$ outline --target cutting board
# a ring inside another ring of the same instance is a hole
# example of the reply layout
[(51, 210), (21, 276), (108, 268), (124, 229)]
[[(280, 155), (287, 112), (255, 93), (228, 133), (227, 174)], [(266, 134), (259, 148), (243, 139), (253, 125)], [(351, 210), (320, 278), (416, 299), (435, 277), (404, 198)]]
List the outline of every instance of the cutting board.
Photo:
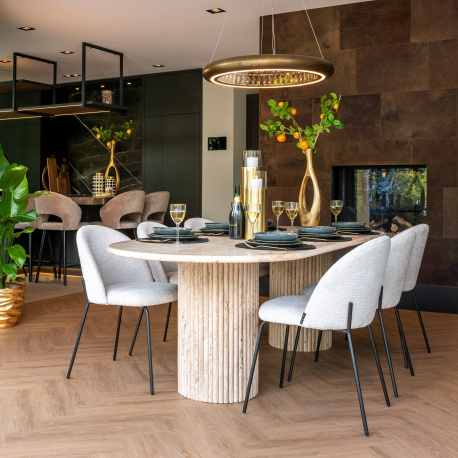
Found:
[(57, 179), (58, 175), (56, 158), (54, 157), (49, 157), (51, 158), (47, 158), (47, 166), (48, 176), (49, 190), (52, 192), (58, 192)]

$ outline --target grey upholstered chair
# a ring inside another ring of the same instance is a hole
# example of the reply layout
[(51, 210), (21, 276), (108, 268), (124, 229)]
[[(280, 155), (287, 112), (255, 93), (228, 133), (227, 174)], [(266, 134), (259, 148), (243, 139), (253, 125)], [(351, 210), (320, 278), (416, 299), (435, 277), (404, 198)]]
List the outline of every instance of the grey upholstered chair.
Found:
[(170, 197), (170, 192), (166, 191), (158, 191), (146, 195), (145, 197), (143, 213), (141, 217), (141, 222), (149, 221), (148, 220), (163, 224), (165, 215), (166, 214)]
[(351, 329), (367, 327), (368, 329), (379, 374), (387, 405), (390, 405), (388, 396), (371, 328), (371, 324), (375, 315), (382, 286), (383, 277), (380, 273), (385, 271), (390, 248), (390, 239), (383, 235), (356, 248), (335, 263), (323, 276), (310, 295), (302, 295), (279, 297), (266, 302), (259, 308), (259, 316), (261, 321), (243, 408), (243, 412), (246, 412), (251, 385), (255, 369), (262, 329), (266, 322), (285, 324), (286, 328), (285, 343), (280, 380), (280, 386), (282, 386), (289, 333), (290, 325), (314, 329), (340, 331), (347, 335), (348, 339), (364, 429), (365, 434), (369, 435), (351, 336)]
[[(32, 233), (28, 233), (28, 246), (29, 244), (28, 251), (29, 251), (28, 266), (29, 271), (28, 274), (28, 281), (30, 282), (32, 281), (33, 265), (33, 244)], [(34, 229), (38, 229), (38, 220), (28, 223), (19, 223), (15, 225), (15, 230), (22, 230), (28, 227), (33, 227)], [(29, 199), (27, 206), (24, 213), (26, 213), (32, 210), (36, 210), (35, 205), (35, 199)]]
[(205, 223), (209, 222), (209, 223), (213, 222), (213, 221), (203, 218), (190, 218), (184, 222), (184, 227), (189, 228), (193, 231), (197, 231), (204, 227), (205, 227)]
[[(136, 237), (136, 230), (140, 222), (144, 207), (145, 196), (145, 192), (140, 190), (135, 190), (119, 194), (105, 204), (100, 210), (101, 222), (95, 222), (91, 224), (104, 226), (116, 230), (122, 230), (131, 229)], [(127, 216), (128, 216), (129, 220), (121, 220), (121, 218)]]
[[(52, 246), (48, 231), (59, 231), (62, 235), (61, 250), (62, 254), (60, 264), (63, 269), (63, 285), (66, 286), (67, 282), (67, 275), (66, 271), (67, 259), (66, 255), (67, 251), (66, 231), (75, 231), (88, 223), (81, 223), (82, 210), (72, 199), (62, 194), (53, 192), (49, 195), (42, 195), (35, 199), (35, 208), (39, 216), (38, 223), (38, 227), (42, 232), (42, 236), (35, 280), (38, 283), (44, 245), (46, 238), (48, 238), (50, 253), (54, 265), (54, 258), (52, 250)], [(61, 221), (49, 221), (49, 216), (57, 217)], [(59, 266), (59, 273), (58, 277), (60, 278), (61, 269)], [(56, 277), (55, 266), (54, 268), (54, 274)]]
[(424, 338), (427, 350), (429, 353), (431, 352), (426, 332), (414, 290), (416, 285), (421, 264), (429, 232), (429, 226), (425, 224), (419, 224), (407, 230), (410, 231), (414, 231), (416, 235), (415, 243), (407, 270), (403, 287), (403, 292), (411, 291), (415, 306), (418, 316)]
[(94, 226), (87, 226), (80, 229), (77, 234), (77, 246), (80, 259), (87, 302), (74, 349), (67, 376), (70, 377), (72, 369), (88, 310), (90, 304), (111, 305), (120, 306), (113, 358), (116, 361), (116, 356), (123, 306), (140, 307), (146, 313), (149, 366), (150, 384), (150, 393), (154, 394), (153, 378), (151, 354), (150, 327), (148, 307), (177, 300), (177, 285), (166, 283), (154, 282), (150, 269), (146, 261), (119, 257), (108, 253), (107, 246), (112, 243), (129, 240), (127, 236), (109, 228)]

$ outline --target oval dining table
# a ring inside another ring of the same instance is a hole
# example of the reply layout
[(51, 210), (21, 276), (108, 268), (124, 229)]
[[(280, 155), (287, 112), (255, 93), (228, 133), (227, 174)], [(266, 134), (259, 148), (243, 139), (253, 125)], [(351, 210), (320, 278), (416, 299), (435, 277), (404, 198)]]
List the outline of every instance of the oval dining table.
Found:
[[(375, 235), (359, 235), (346, 242), (310, 242), (316, 249), (291, 251), (277, 250), (245, 249), (234, 246), (245, 241), (223, 237), (209, 237), (209, 243), (184, 243), (180, 245), (134, 241), (117, 242), (108, 246), (108, 251), (114, 255), (145, 260), (178, 262), (179, 275), (178, 280), (178, 392), (185, 397), (198, 401), (213, 403), (243, 402), (258, 331), (259, 287), (259, 262), (270, 262), (269, 296), (273, 298), (286, 295), (299, 294), (305, 285), (317, 282), (332, 264), (332, 255), (334, 251), (356, 246), (372, 239)], [(318, 330), (303, 329), (297, 351), (315, 351)], [(285, 329), (284, 325), (270, 324), (269, 333), (269, 344), (277, 348), (283, 348)], [(332, 331), (323, 331), (320, 349), (329, 349), (332, 343)], [(258, 363), (249, 398), (256, 396), (258, 392)], [(288, 348), (291, 350), (294, 343), (295, 329), (291, 329)]]

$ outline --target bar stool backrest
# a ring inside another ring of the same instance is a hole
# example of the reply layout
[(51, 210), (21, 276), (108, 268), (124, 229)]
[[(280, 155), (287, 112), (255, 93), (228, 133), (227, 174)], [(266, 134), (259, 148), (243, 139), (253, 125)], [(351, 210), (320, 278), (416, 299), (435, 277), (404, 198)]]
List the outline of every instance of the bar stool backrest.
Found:
[(349, 303), (353, 303), (353, 309), (351, 329), (369, 326), (372, 321), (376, 312), (386, 265), (390, 248), (390, 239), (386, 236), (381, 236), (354, 249), (339, 260), (326, 272), (317, 285), (305, 309), (306, 316), (303, 323), (304, 327), (323, 330), (340, 330), (347, 329)]
[(143, 213), (141, 218), (141, 222), (149, 221), (147, 219), (151, 216), (150, 220), (163, 224), (165, 216), (167, 210), (170, 197), (170, 192), (166, 191), (158, 191), (146, 195), (145, 198)]
[(391, 246), (384, 277), (383, 288), (382, 309), (394, 307), (398, 305), (401, 297), (404, 283), (408, 266), (410, 262), (412, 253), (416, 238), (416, 233), (412, 229), (408, 229), (391, 238)]
[(189, 228), (193, 231), (197, 231), (204, 227), (205, 227), (205, 223), (210, 222), (214, 222), (212, 221), (207, 219), (201, 218), (190, 218), (184, 222), (184, 227)]
[(62, 225), (61, 230), (65, 231), (70, 230), (77, 230), (81, 220), (82, 210), (71, 198), (59, 193), (52, 192), (50, 195), (42, 195), (35, 199), (35, 209), (39, 216), (38, 223), (38, 228), (41, 228), (41, 224), (48, 222), (49, 216), (56, 216), (62, 220)]
[(76, 239), (81, 266), (87, 294), (89, 302), (97, 304), (108, 305), (106, 294), (106, 287), (112, 285), (121, 283), (144, 282), (154, 282), (153, 277), (146, 261), (137, 259), (125, 258), (108, 253), (107, 246), (113, 243), (124, 241), (130, 241), (129, 237), (115, 230), (101, 226), (84, 226), (78, 230)]
[(429, 226), (426, 224), (419, 224), (407, 230), (410, 231), (414, 231), (416, 235), (415, 243), (413, 248), (412, 253), (409, 264), (407, 270), (403, 288), (404, 292), (413, 290), (416, 285), (421, 264), (427, 240), (429, 232)]
[(140, 224), (141, 220), (141, 216), (144, 208), (145, 192), (140, 190), (135, 190), (119, 194), (105, 204), (100, 210), (100, 215), (103, 225), (106, 227), (119, 230), (121, 226), (120, 222), (122, 217), (128, 215), (130, 220)]

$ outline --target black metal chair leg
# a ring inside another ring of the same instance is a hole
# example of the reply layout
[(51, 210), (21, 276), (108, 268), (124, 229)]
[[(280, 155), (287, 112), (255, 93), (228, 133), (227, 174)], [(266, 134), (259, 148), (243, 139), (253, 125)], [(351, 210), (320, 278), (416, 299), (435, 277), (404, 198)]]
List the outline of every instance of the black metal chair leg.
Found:
[(251, 390), (251, 387), (255, 369), (259, 348), (261, 337), (262, 329), (264, 325), (267, 322), (262, 322), (260, 325), (257, 340), (253, 357), (251, 369), (247, 387), (245, 399), (242, 411), (244, 413), (246, 413), (249, 398), (249, 394)]
[(57, 273), (55, 260), (53, 250), (51, 237), (51, 233), (47, 231), (47, 238), (49, 251), (52, 265), (53, 270), (54, 278), (57, 279)]
[(323, 331), (321, 330), (319, 330), (317, 341), (316, 351), (315, 354), (315, 362), (317, 362), (318, 361), (320, 345), (321, 343), (322, 335)]
[(394, 309), (396, 316), (399, 330), (400, 334), (401, 341), (404, 347), (405, 351), (405, 355), (407, 359), (408, 367), (410, 370), (411, 375), (414, 376), (414, 373), (406, 341), (402, 326), (402, 325), (399, 313), (397, 306)]
[(300, 338), (301, 326), (298, 326), (296, 335), (294, 347), (291, 360), (289, 372), (288, 377), (288, 382), (290, 382), (292, 378), (293, 368), (294, 367), (297, 350), (299, 339)]
[(79, 344), (82, 332), (90, 303), (88, 302), (87, 302), (78, 334), (70, 364), (67, 374), (67, 379), (71, 378), (70, 377), (76, 354)]
[(32, 233), (29, 233), (28, 235), (29, 255), (28, 264), (29, 268), (28, 279), (29, 282), (32, 282), (33, 261), (32, 242)]
[(146, 317), (147, 335), (148, 349), (149, 367), (150, 387), (150, 391), (151, 395), (154, 395), (153, 374), (151, 348), (150, 327), (149, 312), (146, 306), (144, 309)]
[(431, 351), (428, 340), (425, 328), (423, 322), (421, 314), (416, 297), (414, 290), (413, 288), (411, 291), (419, 320), (424, 338), (426, 346), (428, 353), (431, 353)]
[(135, 228), (132, 229), (133, 231), (134, 240), (137, 239), (137, 229)]
[[(402, 337), (402, 334), (401, 329), (399, 325), (399, 320), (398, 322), (398, 329), (400, 337), (402, 351), (404, 360), (405, 368), (408, 369), (409, 367), (408, 358), (407, 360), (407, 355), (405, 347), (405, 343)], [(396, 311), (394, 308), (395, 314), (396, 316)]]
[(386, 402), (387, 406), (390, 407), (390, 402), (389, 397), (387, 391), (385, 382), (378, 354), (371, 327), (371, 325), (368, 325), (368, 329), (373, 350), (374, 356), (379, 374), (380, 379)]
[(113, 357), (113, 361), (116, 361), (117, 349), (118, 344), (119, 336), (121, 321), (123, 306), (120, 306), (120, 308), (118, 318), (117, 329), (115, 341), (114, 352)]
[(38, 284), (41, 265), (43, 251), (45, 240), (46, 235), (46, 231), (44, 229), (42, 232), (42, 237), (40, 245), (39, 255), (38, 259), (36, 275), (35, 280), (36, 284), (37, 282)]
[(169, 322), (172, 305), (172, 302), (169, 303), (169, 304), (167, 316), (165, 327), (165, 329), (163, 339), (164, 343), (166, 340), (167, 334)]
[(145, 308), (146, 307), (142, 307), (141, 311), (137, 324), (133, 338), (129, 352), (129, 356), (131, 356), (133, 350), (137, 335), (140, 325)]
[(387, 340), (382, 313), (381, 309), (378, 309), (379, 318), (385, 347), (388, 363), (389, 368), (392, 382), (394, 394), (396, 398), (398, 397), (398, 393), (393, 369), (392, 364), (390, 353)]
[(62, 231), (63, 237), (63, 281), (63, 285), (66, 286), (67, 284), (67, 273), (66, 269), (67, 261), (67, 254), (66, 235), (66, 231)]
[(285, 367), (287, 351), (289, 335), (290, 325), (286, 325), (285, 337), (283, 353), (281, 370), (280, 379), (280, 385), (279, 383), (280, 388), (283, 388), (283, 384)]
[(358, 397), (360, 408), (361, 414), (364, 430), (366, 436), (369, 436), (369, 433), (366, 418), (362, 395), (361, 390), (359, 378), (355, 359), (353, 346), (350, 332), (347, 332), (348, 340), (351, 356), (353, 367)]

